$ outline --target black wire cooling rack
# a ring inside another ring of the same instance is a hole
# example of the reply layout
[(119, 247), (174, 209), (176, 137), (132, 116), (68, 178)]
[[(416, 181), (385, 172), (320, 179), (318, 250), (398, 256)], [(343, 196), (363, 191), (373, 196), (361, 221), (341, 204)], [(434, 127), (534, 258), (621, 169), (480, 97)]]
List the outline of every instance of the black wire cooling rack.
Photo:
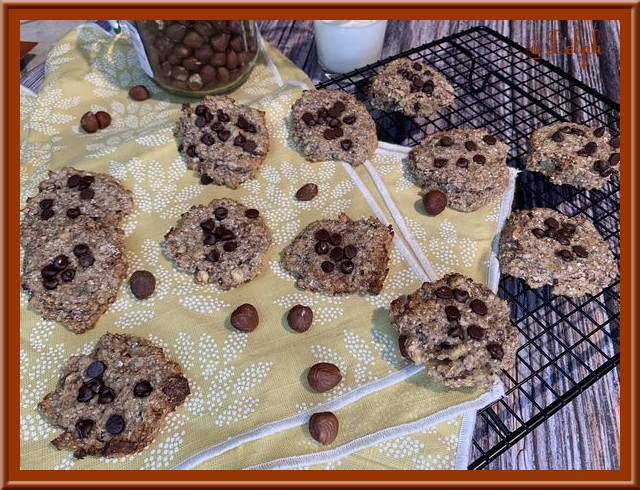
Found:
[[(379, 140), (411, 146), (416, 145), (428, 134), (457, 127), (483, 127), (510, 146), (509, 165), (522, 170), (517, 181), (514, 208), (550, 207), (570, 216), (582, 214), (590, 218), (611, 247), (619, 264), (619, 180), (612, 181), (602, 191), (586, 191), (567, 186), (554, 186), (543, 175), (527, 172), (524, 168), (528, 137), (532, 130), (542, 125), (561, 120), (578, 120), (594, 127), (605, 125), (614, 134), (619, 134), (619, 105), (544, 60), (533, 60), (524, 48), (489, 28), (477, 27), (432, 42), (319, 84), (317, 88), (343, 89), (354, 94), (366, 104), (377, 125)], [(532, 290), (522, 280), (502, 275), (498, 294), (509, 302), (513, 321), (520, 331), (523, 345), (518, 352), (514, 371), (504, 373), (506, 395), (478, 413), (470, 469), (481, 469), (619, 364), (619, 279), (596, 296), (569, 298), (553, 296), (549, 287)], [(455, 87), (456, 103), (425, 120), (413, 120), (398, 113), (383, 113), (369, 106), (367, 95), (370, 78), (387, 63), (402, 56), (432, 65), (442, 72)]]

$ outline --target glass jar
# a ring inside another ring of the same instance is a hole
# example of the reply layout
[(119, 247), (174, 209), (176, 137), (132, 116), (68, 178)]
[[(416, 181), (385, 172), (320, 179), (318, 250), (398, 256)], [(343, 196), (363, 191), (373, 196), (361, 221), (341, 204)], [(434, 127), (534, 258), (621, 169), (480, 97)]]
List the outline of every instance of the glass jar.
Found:
[(255, 21), (245, 20), (186, 21), (182, 20), (143, 20), (127, 22), (128, 27), (133, 30), (134, 44), (141, 44), (147, 59), (147, 63), (141, 58), (142, 67), (158, 85), (171, 92), (193, 97), (229, 92), (244, 83), (255, 64), (258, 54), (258, 36)]

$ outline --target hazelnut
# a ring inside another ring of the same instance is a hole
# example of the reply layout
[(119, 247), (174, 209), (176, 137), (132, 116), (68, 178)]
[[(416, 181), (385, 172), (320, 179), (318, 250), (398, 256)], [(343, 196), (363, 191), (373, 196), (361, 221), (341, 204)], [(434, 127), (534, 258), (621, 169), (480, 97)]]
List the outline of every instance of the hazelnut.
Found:
[(110, 125), (111, 123), (111, 117), (107, 112), (103, 111), (98, 111), (95, 115), (97, 119), (98, 123), (100, 129), (104, 129)]
[(319, 392), (326, 392), (330, 390), (340, 383), (342, 379), (342, 376), (338, 367), (330, 363), (321, 362), (316, 364), (310, 368), (307, 378), (310, 386), (315, 390)]
[(337, 436), (339, 427), (338, 418), (331, 412), (320, 412), (312, 415), (309, 421), (309, 429), (311, 437), (323, 445), (329, 445), (333, 443)]
[(242, 304), (232, 312), (230, 319), (231, 325), (238, 330), (244, 332), (251, 332), (255, 330), (259, 323), (259, 318), (258, 313), (254, 306), (250, 304)]
[(93, 112), (86, 112), (82, 117), (80, 121), (80, 125), (83, 130), (87, 133), (94, 133), (100, 128), (98, 120), (96, 116)]

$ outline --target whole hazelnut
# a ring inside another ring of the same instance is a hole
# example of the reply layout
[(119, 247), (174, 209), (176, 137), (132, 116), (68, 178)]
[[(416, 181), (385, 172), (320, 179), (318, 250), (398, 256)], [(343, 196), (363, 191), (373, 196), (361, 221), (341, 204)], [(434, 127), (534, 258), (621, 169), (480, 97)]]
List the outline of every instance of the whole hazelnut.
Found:
[(338, 418), (331, 412), (320, 412), (312, 415), (309, 421), (309, 429), (311, 437), (323, 445), (329, 445), (333, 443), (337, 436), (339, 428)]
[(326, 392), (330, 390), (340, 383), (342, 379), (342, 376), (338, 367), (330, 363), (321, 362), (314, 365), (309, 370), (307, 378), (310, 386), (315, 390), (319, 392)]

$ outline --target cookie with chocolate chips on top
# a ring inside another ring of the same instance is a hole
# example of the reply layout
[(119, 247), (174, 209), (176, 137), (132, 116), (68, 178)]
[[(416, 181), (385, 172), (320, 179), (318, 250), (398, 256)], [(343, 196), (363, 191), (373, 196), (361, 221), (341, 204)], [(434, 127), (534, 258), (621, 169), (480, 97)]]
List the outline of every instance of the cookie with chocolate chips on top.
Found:
[(392, 325), (399, 333), (401, 354), (417, 363), (424, 363), (428, 374), (435, 380), (451, 387), (492, 387), (503, 369), (510, 370), (514, 365), (516, 352), (520, 345), (518, 331), (511, 322), (508, 304), (485, 286), (457, 273), (452, 273), (433, 283), (425, 283), (414, 293), (396, 299), (391, 303), (390, 316)]
[(454, 89), (443, 75), (432, 67), (424, 63), (403, 58), (391, 62), (385, 66), (383, 70), (372, 79), (369, 91), (369, 99), (372, 106), (384, 112), (400, 111), (409, 117), (427, 117), (441, 109), (452, 104), (455, 98)]
[(340, 90), (315, 90), (305, 91), (292, 107), (293, 132), (292, 140), (308, 161), (343, 160), (354, 166), (361, 164), (372, 156), (378, 145), (375, 123), (369, 114), (365, 106), (352, 95)]
[(427, 137), (416, 147), (410, 153), (407, 161), (408, 169), (422, 189), (422, 194), (427, 195), (430, 191), (439, 190), (445, 194), (447, 206), (458, 211), (472, 212), (489, 203), (493, 198), (502, 194), (509, 184), (509, 172), (506, 162), (508, 151), (508, 146), (483, 129), (466, 129), (462, 128), (435, 133)]
[(179, 141), (179, 151), (189, 160), (189, 168), (197, 171), (203, 184), (223, 185), (235, 189), (242, 183), (255, 177), (270, 148), (270, 140), (264, 112), (244, 105), (237, 105), (231, 97), (221, 96), (207, 96), (194, 107), (185, 103), (175, 133)]
[(227, 290), (249, 281), (260, 273), (265, 263), (265, 254), (271, 243), (272, 235), (264, 219), (256, 209), (248, 208), (236, 201), (227, 198), (213, 200), (207, 205), (194, 206), (182, 215), (180, 222), (165, 235), (165, 246), (167, 253), (181, 269), (194, 274), (196, 282), (203, 284), (216, 283), (223, 289)]
[(388, 262), (393, 233), (392, 227), (383, 225), (377, 218), (371, 217), (353, 221), (344, 213), (336, 220), (320, 220), (310, 223), (302, 231), (284, 251), (282, 261), (284, 268), (296, 278), (296, 284), (301, 288), (313, 291), (324, 291), (332, 294), (366, 292), (377, 294), (381, 291), (388, 272)]
[(167, 415), (183, 403), (190, 393), (189, 383), (178, 364), (168, 359), (162, 348), (157, 347), (147, 340), (132, 335), (107, 333), (101, 337), (91, 354), (70, 357), (62, 367), (62, 374), (56, 389), (45, 396), (38, 406), (43, 415), (53, 424), (65, 430), (51, 442), (56, 448), (71, 450), (76, 458), (88, 456), (119, 457), (140, 451), (153, 441)]
[(552, 285), (554, 294), (574, 297), (588, 294), (595, 295), (612, 282), (618, 274), (618, 268), (611, 250), (589, 219), (583, 216), (568, 217), (554, 210), (545, 208), (537, 208), (529, 210), (518, 210), (513, 213), (506, 224), (500, 238), (498, 258), (502, 271), (513, 276), (522, 278), (533, 288), (538, 288), (544, 285)]
[(531, 135), (529, 141), (529, 152), (526, 166), (529, 171), (539, 172), (549, 177), (550, 181), (557, 185), (567, 184), (575, 187), (589, 189), (601, 189), (610, 179), (612, 175), (619, 172), (620, 152), (620, 141), (619, 136), (612, 136), (608, 129), (604, 127), (593, 128), (582, 124), (563, 122), (558, 122), (536, 129)]

